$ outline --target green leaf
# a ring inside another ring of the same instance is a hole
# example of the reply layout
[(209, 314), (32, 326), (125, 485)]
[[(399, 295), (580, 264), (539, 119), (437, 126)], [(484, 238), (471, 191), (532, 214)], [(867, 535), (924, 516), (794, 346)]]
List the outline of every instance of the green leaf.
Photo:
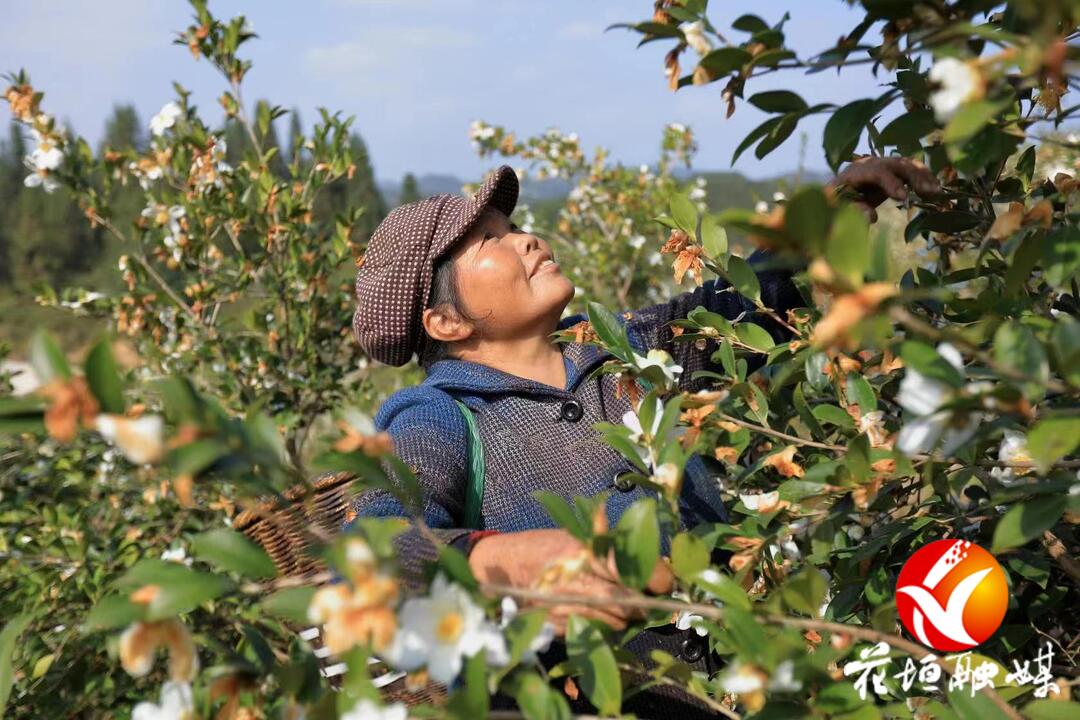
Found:
[(1068, 316), (1059, 317), (1050, 335), (1051, 346), (1057, 370), (1069, 383), (1075, 386), (1080, 386), (1080, 323)]
[(316, 587), (295, 587), (280, 590), (265, 598), (260, 604), (263, 611), (272, 616), (277, 617), (297, 623), (308, 623), (308, 607), (316, 591)]
[(572, 507), (561, 496), (549, 491), (539, 490), (532, 493), (533, 497), (539, 501), (558, 526), (565, 529), (578, 539), (586, 541), (592, 537), (591, 528), (584, 526)]
[(621, 360), (629, 362), (632, 357), (632, 351), (625, 327), (614, 315), (610, 310), (597, 302), (589, 302), (587, 306), (587, 313), (589, 321), (599, 337), (612, 353)]
[(858, 404), (863, 415), (870, 412), (877, 410), (877, 398), (870, 384), (863, 375), (855, 373), (848, 373), (846, 381), (846, 389), (849, 402), (853, 401)]
[(783, 584), (781, 593), (784, 601), (791, 609), (813, 617), (819, 617), (819, 611), (827, 590), (826, 583), (822, 575), (814, 567), (808, 567)]
[(956, 713), (959, 720), (1008, 720), (1007, 716), (983, 693), (971, 693), (970, 689), (966, 687), (948, 691), (949, 704)]
[(731, 256), (728, 261), (727, 272), (727, 278), (732, 286), (742, 295), (756, 304), (761, 304), (761, 291), (759, 279), (748, 262), (739, 256)]
[(142, 618), (145, 613), (145, 607), (132, 602), (127, 595), (109, 595), (98, 601), (88, 614), (84, 621), (84, 625), (87, 631), (108, 630), (126, 626), (138, 619)]
[(453, 691), (447, 706), (451, 717), (463, 720), (486, 717), (488, 713), (490, 702), (490, 695), (486, 686), (486, 674), (487, 666), (484, 650), (466, 658), (462, 674), (464, 683)]
[(32, 337), (29, 350), (29, 356), (30, 362), (41, 383), (45, 384), (58, 379), (70, 379), (72, 375), (69, 364), (53, 338), (47, 331), (38, 329)]
[(700, 60), (699, 65), (705, 69), (711, 78), (717, 78), (728, 74), (740, 68), (751, 59), (750, 53), (740, 48), (734, 47), (723, 47), (711, 51)]
[(84, 368), (87, 382), (92, 392), (98, 401), (103, 412), (114, 414), (123, 414), (124, 408), (123, 389), (118, 369), (108, 339), (104, 338), (96, 343), (87, 356)]
[(669, 201), (669, 210), (671, 216), (682, 230), (688, 234), (691, 238), (696, 238), (697, 234), (697, 211), (694, 205), (685, 194), (679, 193), (673, 193)]
[(1080, 270), (1080, 229), (1072, 225), (1059, 225), (1047, 237), (1045, 242), (1046, 256), (1043, 260), (1046, 280), (1056, 289), (1065, 290)]
[(796, 93), (786, 90), (775, 90), (757, 93), (748, 98), (748, 102), (763, 111), (773, 113), (782, 113), (801, 112), (808, 108), (807, 103)]
[(621, 679), (613, 652), (598, 629), (579, 617), (571, 615), (567, 628), (567, 652), (570, 660), (581, 669), (580, 686), (601, 715), (614, 715), (619, 712), (622, 700), (622, 690)]
[(738, 340), (744, 344), (756, 349), (762, 353), (766, 353), (773, 348), (776, 344), (771, 335), (763, 328), (756, 324), (743, 321), (734, 326), (735, 332)]
[(831, 213), (824, 194), (819, 187), (809, 186), (794, 193), (786, 203), (784, 213), (785, 234), (802, 245), (809, 253), (815, 255), (821, 253), (825, 246), (825, 240), (829, 227)]
[(714, 595), (728, 608), (736, 608), (748, 611), (751, 606), (750, 601), (744, 589), (733, 579), (729, 576), (712, 569), (706, 568), (694, 576), (693, 584)]
[(932, 109), (917, 109), (900, 115), (886, 126), (880, 133), (881, 142), (886, 145), (891, 145), (901, 147), (914, 147), (920, 139), (934, 131), (937, 126)]
[(520, 672), (514, 675), (510, 680), (508, 689), (526, 720), (569, 720), (573, 717), (565, 698), (540, 677), (533, 673)]
[(748, 611), (735, 606), (725, 606), (725, 629), (734, 641), (734, 646), (738, 649), (740, 656), (747, 657), (753, 662), (758, 662), (769, 655), (769, 639), (761, 626)]
[(1074, 720), (1080, 716), (1080, 703), (1055, 699), (1043, 699), (1030, 702), (1023, 707), (1022, 711), (1024, 716), (1030, 720)]
[(982, 130), (986, 125), (994, 120), (1004, 108), (1004, 104), (1000, 101), (983, 100), (966, 104), (959, 109), (945, 127), (943, 137), (944, 141), (948, 143), (960, 143), (972, 137)]
[(641, 589), (648, 583), (660, 554), (660, 535), (656, 503), (652, 498), (645, 498), (635, 502), (623, 512), (616, 527), (614, 547), (616, 563), (620, 577), (624, 584), (635, 589)]
[(1049, 363), (1043, 346), (1028, 327), (1016, 321), (1009, 321), (1000, 326), (994, 336), (993, 347), (995, 361), (1001, 366), (1009, 368), (1030, 378), (1031, 382), (1024, 383), (1024, 393), (1033, 399), (1041, 398), (1045, 391), (1045, 384), (1049, 378)]
[(769, 27), (766, 22), (756, 15), (750, 14), (744, 14), (735, 20), (731, 28), (753, 34), (768, 31)]
[(800, 116), (797, 114), (787, 114), (779, 117), (780, 121), (775, 127), (774, 126), (758, 145), (755, 150), (755, 157), (762, 159), (779, 146), (790, 137), (796, 128)]
[(1030, 432), (1027, 439), (1027, 446), (1033, 460), (1039, 467), (1040, 471), (1045, 473), (1052, 464), (1075, 451), (1080, 444), (1080, 417), (1072, 416), (1047, 417), (1037, 423)]
[(827, 161), (834, 171), (844, 162), (848, 160), (856, 148), (864, 128), (878, 111), (878, 102), (872, 99), (860, 99), (839, 108), (831, 117), (824, 128), (823, 143)]
[(1067, 503), (1067, 497), (1060, 495), (1046, 495), (1013, 506), (999, 521), (994, 532), (991, 553), (997, 553), (1026, 543), (1054, 526), (1064, 511)]
[(707, 213), (701, 219), (701, 243), (707, 257), (721, 261), (728, 252), (728, 240), (726, 230), (719, 224), (715, 215)]
[(826, 244), (825, 255), (826, 259), (835, 272), (855, 287), (860, 287), (870, 263), (869, 224), (864, 214), (853, 204), (844, 204), (836, 214)]
[(834, 405), (822, 404), (813, 407), (812, 412), (815, 418), (820, 421), (830, 423), (844, 429), (854, 429), (855, 425), (851, 416), (841, 408)]
[(168, 618), (191, 611), (203, 603), (217, 597), (230, 588), (231, 584), (224, 578), (197, 571), (175, 562), (148, 559), (140, 561), (126, 572), (116, 583), (118, 589), (130, 591), (146, 585), (156, 585), (160, 590), (146, 606), (146, 619), (151, 621)]
[(19, 638), (29, 625), (32, 619), (32, 615), (28, 613), (13, 615), (0, 631), (0, 715), (2, 715), (9, 697), (14, 677), (13, 656)]
[(676, 535), (671, 546), (671, 556), (672, 566), (677, 576), (685, 581), (690, 581), (692, 577), (708, 567), (710, 559), (710, 553), (704, 542), (699, 538), (689, 533), (684, 532)]
[(264, 550), (239, 532), (224, 528), (220, 528), (199, 534), (192, 539), (192, 550), (194, 555), (222, 569), (235, 572), (249, 578), (269, 578), (277, 574), (274, 563)]
[(749, 133), (739, 144), (733, 154), (731, 165), (734, 165), (743, 152), (760, 139), (772, 131), (776, 126), (780, 124), (782, 117), (774, 117), (765, 121)]
[(901, 344), (900, 355), (906, 367), (915, 370), (924, 376), (947, 384), (955, 388), (961, 387), (964, 383), (964, 377), (962, 373), (944, 358), (933, 348), (923, 343), (915, 341), (905, 341)]

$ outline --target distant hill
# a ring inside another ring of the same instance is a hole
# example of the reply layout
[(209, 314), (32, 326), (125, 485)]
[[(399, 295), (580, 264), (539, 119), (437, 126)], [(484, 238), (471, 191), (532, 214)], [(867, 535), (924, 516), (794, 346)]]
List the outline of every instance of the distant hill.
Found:
[[(819, 173), (806, 173), (799, 179), (792, 173), (768, 179), (751, 180), (739, 173), (731, 171), (710, 171), (681, 169), (675, 172), (677, 179), (687, 182), (703, 175), (707, 181), (707, 202), (711, 210), (715, 211), (730, 207), (752, 207), (760, 200), (770, 201), (777, 190), (789, 191), (801, 182), (825, 182), (829, 176)], [(559, 206), (573, 185), (560, 179), (539, 181), (528, 179), (522, 184), (521, 198), (538, 209), (546, 210)], [(456, 176), (445, 174), (426, 174), (417, 177), (420, 194), (425, 196), (442, 192), (459, 193), (466, 182)], [(379, 180), (378, 184), (380, 191), (390, 207), (396, 206), (400, 192), (400, 181), (390, 180)]]

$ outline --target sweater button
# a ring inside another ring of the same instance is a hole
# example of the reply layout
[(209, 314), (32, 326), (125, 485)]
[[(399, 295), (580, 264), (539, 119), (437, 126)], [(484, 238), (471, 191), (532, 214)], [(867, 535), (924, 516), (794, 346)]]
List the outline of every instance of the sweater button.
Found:
[(582, 405), (576, 400), (571, 399), (564, 402), (561, 407), (560, 414), (561, 418), (570, 422), (577, 422), (582, 418), (584, 413)]
[(698, 661), (704, 656), (705, 650), (705, 639), (698, 635), (693, 628), (686, 631), (687, 635), (681, 644), (680, 655), (681, 659), (688, 663), (694, 663)]
[(631, 478), (629, 472), (621, 472), (616, 474), (614, 481), (614, 484), (617, 489), (622, 492), (628, 492), (634, 489), (635, 484)]

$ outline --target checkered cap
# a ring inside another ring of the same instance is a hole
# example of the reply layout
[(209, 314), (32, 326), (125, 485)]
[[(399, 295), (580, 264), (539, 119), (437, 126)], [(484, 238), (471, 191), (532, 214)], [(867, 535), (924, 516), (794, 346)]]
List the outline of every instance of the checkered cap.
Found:
[(358, 304), (353, 317), (354, 335), (370, 358), (392, 366), (403, 366), (419, 351), (425, 334), (421, 320), (429, 299), (434, 266), (472, 227), (484, 208), (492, 207), (510, 216), (517, 202), (519, 185), (515, 171), (508, 165), (502, 165), (487, 177), (472, 198), (443, 193), (397, 208), (390, 212), (373, 233), (358, 271), (355, 286)]

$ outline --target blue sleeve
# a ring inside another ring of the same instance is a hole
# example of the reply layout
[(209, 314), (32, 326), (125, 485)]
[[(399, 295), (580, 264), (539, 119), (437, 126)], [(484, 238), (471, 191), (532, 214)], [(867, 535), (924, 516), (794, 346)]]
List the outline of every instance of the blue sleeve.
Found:
[[(395, 454), (413, 470), (422, 491), (423, 521), (440, 542), (450, 544), (466, 536), (471, 530), (463, 527), (465, 489), (467, 480), (467, 427), (459, 409), (449, 395), (433, 388), (418, 386), (397, 392), (383, 404), (375, 418), (376, 430), (388, 432), (393, 441)], [(393, 494), (381, 489), (374, 489), (361, 493), (353, 502), (353, 508), (358, 517), (402, 517), (410, 519), (410, 528), (396, 538), (397, 555), (407, 582), (421, 580), (425, 565), (436, 558), (438, 551), (409, 517), (407, 510)], [(397, 479), (389, 467), (384, 466), (390, 478)]]

